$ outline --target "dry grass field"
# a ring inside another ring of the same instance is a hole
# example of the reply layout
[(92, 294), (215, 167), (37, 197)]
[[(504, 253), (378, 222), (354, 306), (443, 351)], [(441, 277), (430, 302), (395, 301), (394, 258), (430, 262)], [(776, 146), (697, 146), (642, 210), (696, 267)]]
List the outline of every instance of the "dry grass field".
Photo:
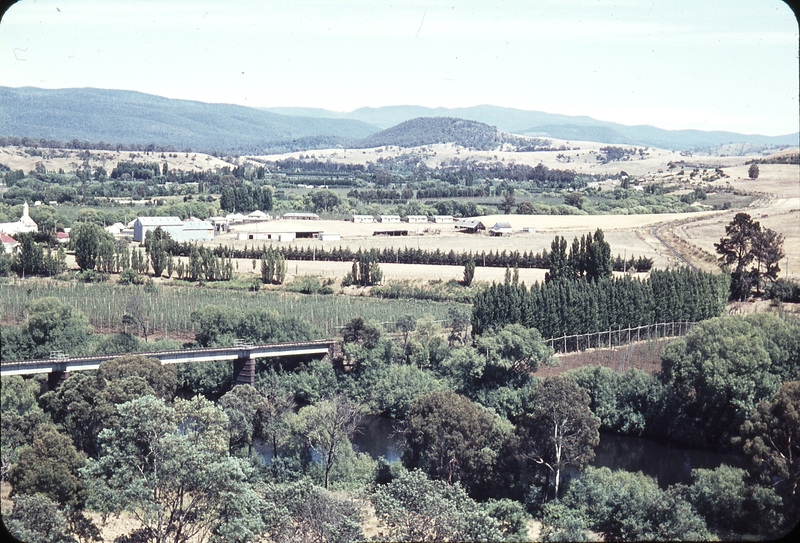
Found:
[[(380, 249), (384, 247), (415, 248), (432, 251), (481, 252), (523, 251), (538, 253), (545, 249), (549, 250), (555, 235), (565, 236), (568, 241), (601, 228), (612, 248), (613, 255), (642, 256), (653, 258), (655, 267), (665, 267), (675, 263), (675, 259), (652, 234), (653, 227), (670, 221), (719, 215), (722, 212), (701, 212), (696, 214), (642, 215), (575, 215), (571, 216), (501, 215), (478, 217), (489, 229), (497, 222), (509, 222), (516, 233), (510, 236), (494, 237), (485, 233), (467, 234), (456, 232), (452, 224), (435, 225), (399, 224), (357, 224), (347, 221), (297, 221), (279, 220), (234, 227), (231, 233), (218, 236), (213, 243), (239, 247), (269, 245), (269, 241), (237, 241), (236, 237), (239, 232), (260, 232), (322, 231), (339, 233), (342, 237), (341, 241), (322, 241), (311, 239), (298, 239), (291, 243), (304, 247), (319, 247), (329, 249), (337, 247)], [(408, 229), (409, 236), (373, 236), (374, 231)], [(536, 233), (520, 233), (523, 227), (536, 227)], [(425, 228), (439, 233), (424, 232)], [(482, 280), (479, 274), (475, 279)]]
[[(762, 197), (746, 210), (732, 210), (711, 215), (691, 217), (690, 220), (676, 226), (667, 226), (667, 230), (690, 246), (711, 255), (715, 254), (714, 244), (725, 236), (725, 227), (733, 218), (736, 213), (743, 211), (749, 214), (763, 226), (772, 229), (784, 235), (784, 250), (787, 256), (781, 263), (781, 276), (800, 277), (800, 165), (759, 164), (760, 174), (757, 180), (751, 180), (747, 175), (748, 166), (742, 165), (725, 170), (731, 177), (727, 181), (733, 189), (760, 193)], [(700, 257), (689, 258), (696, 265), (703, 261)]]
[[(510, 251), (540, 252), (548, 248), (556, 234), (569, 239), (602, 228), (614, 255), (643, 256), (653, 259), (656, 268), (683, 264), (654, 234), (654, 230), (692, 264), (706, 270), (717, 270), (714, 245), (724, 234), (724, 228), (738, 210), (676, 214), (607, 215), (499, 215), (478, 217), (489, 229), (496, 221), (509, 222), (516, 233), (507, 237), (492, 237), (484, 233), (472, 235), (459, 233), (449, 224), (357, 224), (347, 221), (274, 221), (234, 227), (231, 233), (219, 236), (212, 243), (241, 246), (266, 243), (262, 241), (236, 241), (236, 234), (243, 232), (275, 232), (319, 230), (341, 234), (341, 241), (297, 240), (290, 243), (302, 246), (331, 248), (337, 246), (368, 249), (415, 247), (427, 250), (487, 252)], [(668, 162), (676, 162), (687, 171), (695, 167), (706, 172), (720, 166), (728, 177), (711, 182), (712, 186), (754, 194), (758, 197), (745, 211), (762, 224), (783, 234), (786, 259), (781, 263), (782, 275), (800, 278), (800, 189), (800, 165), (761, 164), (758, 180), (748, 179), (746, 161), (761, 155), (733, 156), (686, 156), (676, 152), (648, 147), (643, 157), (603, 164), (596, 162), (597, 152), (606, 144), (552, 140), (552, 146), (566, 145), (575, 149), (568, 151), (524, 152), (502, 151), (472, 151), (450, 144), (439, 144), (409, 149), (394, 147), (352, 150), (335, 149), (239, 158), (236, 163), (251, 162), (303, 156), (343, 163), (366, 163), (413, 153), (433, 168), (456, 158), (535, 165), (541, 162), (550, 168), (573, 169), (579, 172), (616, 174), (622, 169), (643, 182), (678, 182), (686, 185), (685, 193), (698, 183), (669, 170)], [(232, 164), (201, 153), (178, 153), (176, 157), (160, 158), (160, 153), (150, 154), (109, 151), (90, 151), (89, 164), (102, 167), (110, 172), (120, 160), (168, 162), (170, 168), (189, 170), (211, 170)], [(76, 151), (67, 152), (44, 150), (46, 157), (29, 156), (18, 147), (0, 148), (0, 161), (13, 169), (31, 170), (39, 160), (49, 170), (73, 170), (83, 162)], [(386, 279), (458, 279), (462, 270), (450, 266), (387, 266), (384, 271)], [(292, 265), (298, 274), (342, 276), (347, 270), (334, 263), (301, 262)], [(502, 278), (503, 270), (479, 269), (476, 280), (489, 281)], [(394, 237), (373, 236), (374, 231), (408, 229), (410, 235)], [(544, 273), (531, 270), (522, 274), (527, 282)], [(535, 233), (520, 233), (523, 227), (535, 227)], [(607, 181), (605, 189), (613, 189), (616, 181)], [(775, 154), (798, 153), (795, 148)]]
[[(646, 149), (648, 154), (639, 159), (622, 162), (613, 162), (606, 164), (599, 164), (595, 158), (600, 148), (609, 144), (579, 141), (570, 141), (547, 138), (553, 147), (569, 146), (572, 150), (556, 151), (517, 152), (508, 150), (504, 151), (481, 151), (469, 150), (455, 144), (435, 144), (411, 149), (391, 146), (369, 149), (338, 149), (288, 153), (253, 157), (262, 160), (276, 160), (309, 155), (323, 161), (329, 160), (339, 163), (366, 164), (370, 162), (375, 163), (381, 158), (385, 159), (415, 153), (422, 156), (427, 166), (433, 168), (451, 160), (468, 158), (483, 162), (499, 162), (524, 164), (535, 166), (540, 163), (550, 168), (571, 169), (583, 173), (618, 173), (622, 169), (634, 176), (656, 173), (669, 161), (677, 161), (683, 158), (678, 152), (652, 148)], [(640, 148), (635, 146), (617, 145), (624, 148)]]
[[(188, 171), (203, 171), (232, 165), (222, 160), (202, 153), (173, 153), (178, 157), (169, 157), (164, 153), (165, 158), (161, 158), (162, 153), (151, 153), (107, 150), (89, 150), (90, 157), (86, 160), (92, 168), (102, 167), (110, 174), (120, 161), (168, 163), (170, 168)], [(74, 171), (84, 163), (84, 158), (78, 156), (83, 151), (41, 149), (43, 156), (32, 156), (19, 147), (2, 147), (0, 151), (0, 163), (4, 164), (13, 170), (22, 170), (26, 172), (33, 170), (39, 161), (49, 171), (58, 171), (62, 168), (65, 172)]]

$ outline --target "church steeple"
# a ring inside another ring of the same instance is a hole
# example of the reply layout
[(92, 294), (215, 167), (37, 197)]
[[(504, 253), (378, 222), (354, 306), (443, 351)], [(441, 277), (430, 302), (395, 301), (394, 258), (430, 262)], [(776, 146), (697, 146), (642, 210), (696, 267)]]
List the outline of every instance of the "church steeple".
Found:
[(26, 200), (23, 205), (23, 209), (22, 218), (28, 217), (29, 219), (29, 206)]

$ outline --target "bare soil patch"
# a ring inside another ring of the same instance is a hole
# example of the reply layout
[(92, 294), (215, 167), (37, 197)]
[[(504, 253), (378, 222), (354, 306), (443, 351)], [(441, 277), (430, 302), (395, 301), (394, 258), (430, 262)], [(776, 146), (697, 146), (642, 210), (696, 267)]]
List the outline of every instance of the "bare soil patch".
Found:
[(634, 368), (652, 374), (657, 374), (661, 370), (660, 353), (664, 346), (676, 338), (664, 338), (664, 339), (644, 341), (610, 349), (593, 349), (581, 352), (556, 355), (556, 359), (560, 365), (556, 367), (542, 367), (535, 373), (536, 377), (544, 378), (560, 374), (586, 366), (603, 366), (621, 373)]

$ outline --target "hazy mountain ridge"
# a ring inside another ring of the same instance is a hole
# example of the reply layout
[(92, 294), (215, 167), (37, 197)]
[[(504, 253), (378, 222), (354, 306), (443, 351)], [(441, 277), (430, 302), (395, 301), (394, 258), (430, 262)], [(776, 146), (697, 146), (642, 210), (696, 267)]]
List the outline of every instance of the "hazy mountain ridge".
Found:
[(360, 121), (348, 119), (335, 120), (318, 117), (302, 117), (282, 115), (243, 106), (172, 99), (131, 91), (84, 88), (50, 90), (30, 87), (18, 88), (0, 87), (0, 134), (62, 140), (78, 139), (114, 143), (153, 143), (197, 150), (241, 151), (247, 149), (262, 152), (272, 142), (283, 143), (302, 138), (311, 146), (316, 138), (326, 142), (362, 138), (379, 130)]
[[(277, 153), (337, 147), (365, 146), (365, 141), (384, 141), (383, 145), (403, 145), (439, 143), (459, 143), (469, 147), (484, 146), (489, 135), (478, 136), (479, 131), (469, 136), (441, 133), (440, 141), (431, 141), (434, 126), (416, 122), (388, 134), (389, 140), (368, 139), (375, 133), (418, 118), (455, 118), (487, 125), (508, 133), (581, 141), (656, 147), (678, 150), (708, 149), (728, 144), (740, 144), (797, 146), (800, 135), (767, 136), (693, 130), (665, 130), (648, 125), (628, 126), (581, 116), (570, 116), (486, 105), (463, 108), (430, 108), (418, 106), (363, 107), (350, 112), (336, 112), (318, 108), (259, 108), (173, 99), (132, 91), (87, 88), (50, 90), (31, 87), (16, 88), (0, 87), (0, 135), (69, 141), (73, 139), (128, 144), (149, 144), (201, 151), (213, 150), (243, 154)], [(413, 129), (422, 131), (411, 135)]]
[[(601, 143), (647, 146), (678, 150), (687, 150), (712, 147), (733, 143), (748, 143), (760, 145), (798, 145), (800, 133), (775, 136), (769, 136), (721, 131), (681, 130), (668, 130), (648, 125), (631, 126), (612, 122), (598, 120), (587, 116), (572, 116), (486, 105), (464, 108), (428, 108), (420, 106), (389, 106), (377, 108), (360, 108), (348, 113), (315, 109), (316, 114), (333, 118), (347, 118), (361, 121), (382, 128), (387, 128), (416, 117), (454, 117), (471, 120), (494, 126), (503, 131), (521, 135), (543, 136), (578, 141), (593, 141)], [(283, 114), (292, 115), (295, 108), (262, 108), (268, 111), (279, 111)], [(309, 114), (312, 108), (296, 108)]]

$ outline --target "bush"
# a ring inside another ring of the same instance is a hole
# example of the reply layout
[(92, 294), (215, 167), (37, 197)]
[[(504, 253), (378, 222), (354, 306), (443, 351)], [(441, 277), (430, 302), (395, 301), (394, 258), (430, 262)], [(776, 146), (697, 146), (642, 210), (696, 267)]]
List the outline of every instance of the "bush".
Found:
[(800, 303), (800, 284), (790, 280), (784, 279), (779, 279), (767, 288), (765, 294), (768, 299), (775, 300), (782, 302), (796, 303)]
[(128, 268), (120, 273), (119, 280), (118, 282), (121, 284), (127, 284), (140, 285), (145, 283), (145, 277), (140, 274), (132, 268)]
[(334, 293), (332, 286), (335, 280), (331, 279), (323, 279), (317, 276), (302, 276), (295, 279), (291, 284), (287, 285), (286, 290), (293, 292), (297, 292), (305, 294), (320, 294), (325, 295)]
[(76, 277), (79, 281), (87, 283), (96, 283), (105, 282), (109, 279), (109, 274), (107, 273), (98, 272), (92, 269), (87, 269), (77, 273)]

